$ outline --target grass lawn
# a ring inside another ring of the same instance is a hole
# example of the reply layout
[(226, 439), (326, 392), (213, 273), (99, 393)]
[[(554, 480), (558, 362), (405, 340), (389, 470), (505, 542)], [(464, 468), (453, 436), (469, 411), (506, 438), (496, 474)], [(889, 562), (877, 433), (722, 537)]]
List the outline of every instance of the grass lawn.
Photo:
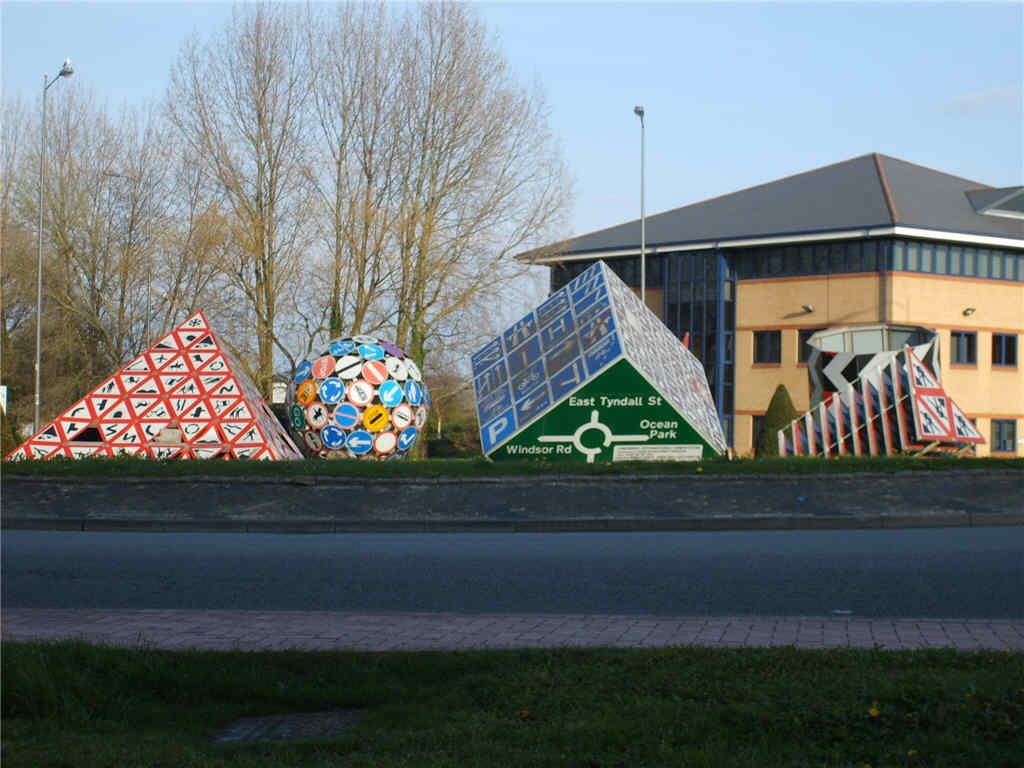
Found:
[(224, 476), (268, 477), (290, 477), (307, 476), (372, 478), (499, 477), (565, 474), (580, 475), (658, 474), (665, 475), (823, 474), (830, 473), (974, 470), (1024, 470), (1024, 458), (975, 458), (847, 457), (831, 459), (805, 457), (780, 459), (735, 459), (717, 458), (696, 462), (651, 462), (587, 464), (564, 464), (539, 461), (493, 462), (483, 459), (431, 459), (402, 461), (310, 460), (279, 462), (215, 461), (183, 461), (163, 462), (136, 458), (22, 461), (3, 463), (4, 476), (153, 477)]
[[(114, 649), (66, 641), (54, 644), (3, 644), (3, 762), (6, 768), (21, 766), (215, 766), (819, 766), (1021, 766), (1024, 755), (1024, 654), (770, 649), (545, 650), (457, 653), (166, 652), (147, 649)], [(366, 717), (338, 741), (215, 746), (211, 736), (238, 717), (365, 707)]]

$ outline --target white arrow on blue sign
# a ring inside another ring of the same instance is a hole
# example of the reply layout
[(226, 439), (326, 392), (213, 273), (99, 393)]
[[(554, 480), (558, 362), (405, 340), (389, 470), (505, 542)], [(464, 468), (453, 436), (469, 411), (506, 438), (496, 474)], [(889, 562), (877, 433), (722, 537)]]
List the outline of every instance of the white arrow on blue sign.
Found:
[(400, 433), (398, 440), (398, 449), (403, 452), (407, 451), (413, 444), (416, 440), (417, 436), (417, 429), (414, 427), (409, 427)]
[(373, 440), (371, 435), (367, 431), (360, 430), (350, 433), (347, 439), (347, 447), (354, 455), (361, 455), (366, 453), (371, 450)]

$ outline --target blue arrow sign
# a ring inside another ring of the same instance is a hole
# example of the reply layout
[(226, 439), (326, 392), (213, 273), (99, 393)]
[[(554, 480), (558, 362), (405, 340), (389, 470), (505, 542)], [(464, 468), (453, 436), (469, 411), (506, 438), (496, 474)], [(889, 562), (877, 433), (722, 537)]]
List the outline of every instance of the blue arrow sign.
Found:
[(322, 402), (326, 404), (334, 404), (341, 401), (345, 392), (345, 386), (339, 378), (335, 377), (331, 377), (324, 380), (319, 387), (319, 396)]
[(411, 405), (416, 406), (421, 402), (422, 396), (422, 387), (416, 381), (407, 381), (405, 389), (406, 398)]
[(309, 361), (305, 361), (297, 367), (294, 379), (295, 383), (298, 384), (312, 376), (312, 363)]
[(347, 432), (336, 425), (327, 425), (321, 431), (321, 439), (325, 447), (332, 449), (339, 449), (345, 446)]
[(358, 347), (359, 354), (366, 360), (379, 360), (385, 358), (385, 352), (381, 346), (374, 344), (363, 344)]
[(417, 438), (418, 432), (415, 427), (409, 427), (400, 433), (398, 439), (398, 451), (405, 452), (413, 445)]
[(402, 402), (404, 395), (403, 387), (397, 382), (393, 380), (387, 380), (381, 384), (378, 390), (378, 395), (382, 404), (388, 408), (392, 408)]
[(347, 447), (354, 455), (363, 455), (371, 450), (373, 441), (372, 436), (366, 431), (361, 430), (350, 433), (347, 439)]
[(344, 340), (333, 342), (330, 346), (329, 351), (331, 355), (337, 358), (350, 353), (356, 348), (356, 344), (352, 340)]

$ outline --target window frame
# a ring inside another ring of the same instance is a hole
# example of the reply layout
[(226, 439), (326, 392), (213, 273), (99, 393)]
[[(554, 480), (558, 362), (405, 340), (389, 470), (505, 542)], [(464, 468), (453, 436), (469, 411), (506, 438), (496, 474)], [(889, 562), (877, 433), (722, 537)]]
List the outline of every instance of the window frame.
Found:
[(992, 419), (990, 427), (991, 431), (991, 452), (1001, 454), (1016, 454), (1016, 419)]
[[(951, 366), (968, 368), (977, 366), (977, 332), (967, 330), (955, 329), (950, 331), (950, 362)], [(970, 359), (965, 361), (959, 359), (959, 353), (961, 346), (958, 341), (962, 338), (967, 345), (965, 352), (969, 352)]]
[[(780, 329), (753, 330), (753, 366), (767, 366), (776, 367), (781, 365), (782, 357), (782, 333)], [(774, 344), (770, 345), (766, 350), (763, 345), (759, 343), (759, 338), (767, 339), (770, 338), (774, 339)], [(775, 352), (767, 357), (776, 359), (759, 359), (759, 351), (764, 352)], [(775, 346), (774, 351), (770, 347)]]
[[(1018, 334), (1004, 333), (992, 332), (992, 355), (991, 362), (993, 367), (1008, 369), (1016, 369), (1018, 364)], [(1007, 362), (1006, 357), (1012, 358)], [(997, 348), (999, 352), (997, 361)], [(1007, 356), (1007, 351), (1012, 353)]]

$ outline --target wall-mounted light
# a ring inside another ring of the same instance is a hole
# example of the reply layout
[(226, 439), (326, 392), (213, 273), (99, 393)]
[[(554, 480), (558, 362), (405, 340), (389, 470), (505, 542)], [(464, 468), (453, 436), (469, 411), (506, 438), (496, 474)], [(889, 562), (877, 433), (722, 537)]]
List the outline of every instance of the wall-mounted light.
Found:
[(815, 310), (814, 309), (813, 305), (808, 303), (809, 304), (804, 304), (802, 305), (802, 309), (807, 313), (811, 313)]
[(974, 314), (976, 310), (976, 308), (972, 307), (968, 307), (964, 309), (962, 314), (965, 316), (970, 316)]

